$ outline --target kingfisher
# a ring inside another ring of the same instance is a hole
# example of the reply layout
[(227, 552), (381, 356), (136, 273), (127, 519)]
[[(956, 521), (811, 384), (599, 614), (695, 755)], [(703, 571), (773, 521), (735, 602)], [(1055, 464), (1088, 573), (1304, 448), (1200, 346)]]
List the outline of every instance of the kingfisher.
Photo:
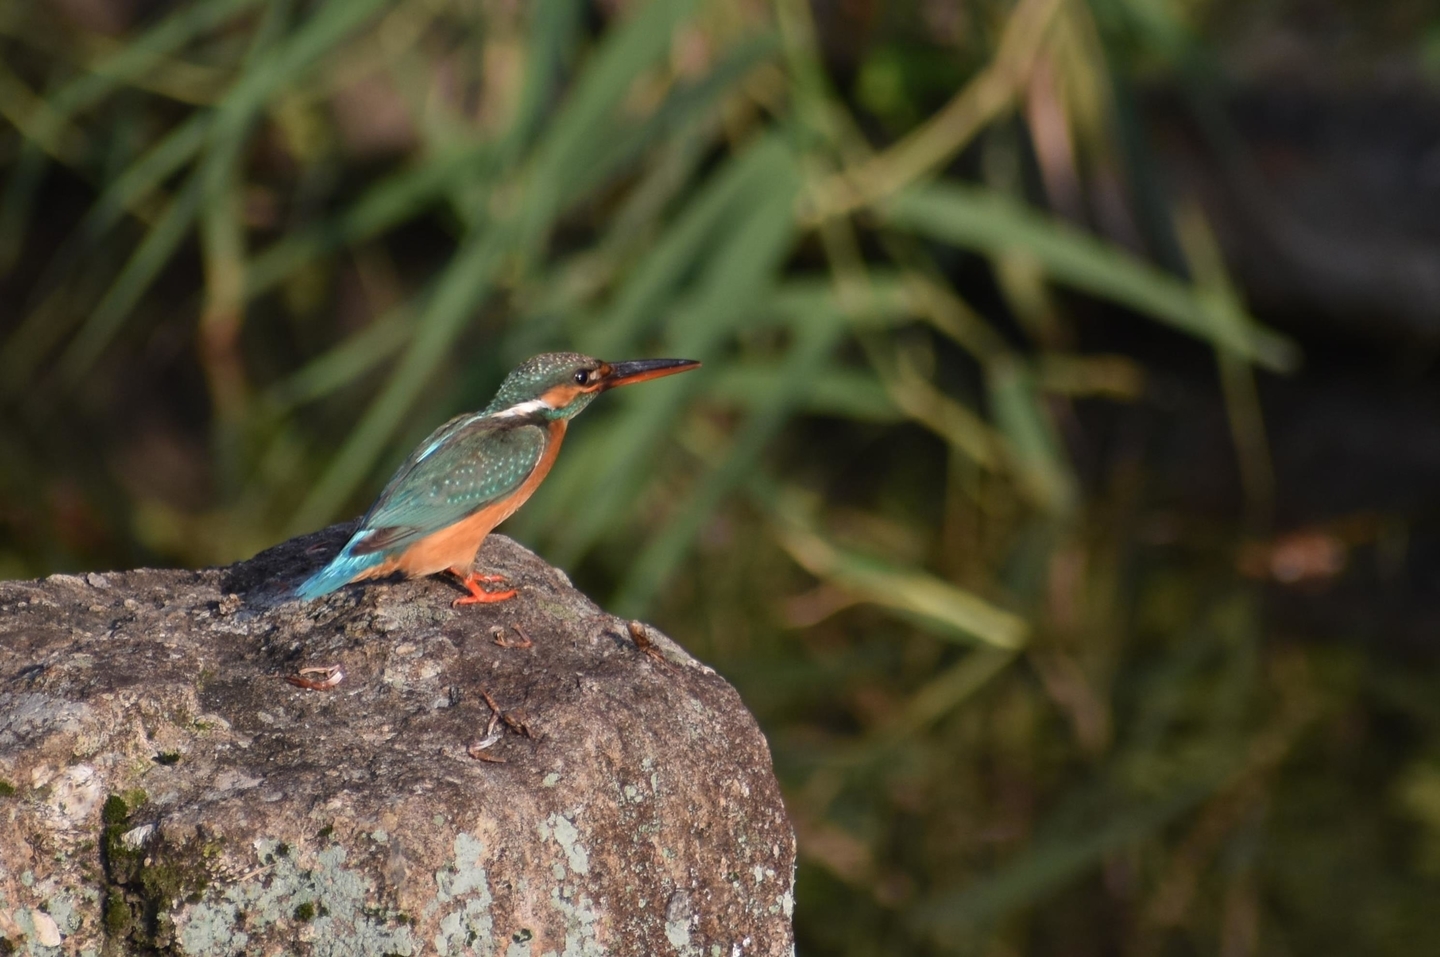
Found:
[(503, 576), (478, 574), (472, 567), (479, 548), (489, 532), (520, 508), (551, 470), (570, 421), (605, 390), (695, 369), (701, 363), (681, 358), (606, 362), (574, 352), (536, 355), (510, 372), (485, 410), (456, 416), (435, 430), (398, 468), (360, 523), (360, 527), (331, 562), (297, 587), (296, 596), (309, 602), (350, 583), (400, 573), (409, 579), (449, 571), (469, 593), (453, 601), (452, 606), (503, 601), (517, 594), (513, 589), (487, 591), (481, 583), (504, 582)]

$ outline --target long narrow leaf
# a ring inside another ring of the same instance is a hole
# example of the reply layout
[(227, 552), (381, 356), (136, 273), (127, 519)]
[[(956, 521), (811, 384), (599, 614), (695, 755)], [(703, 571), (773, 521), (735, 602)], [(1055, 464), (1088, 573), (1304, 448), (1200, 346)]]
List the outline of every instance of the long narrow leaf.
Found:
[(974, 641), (1000, 649), (1012, 650), (1024, 646), (1030, 629), (1023, 619), (923, 570), (896, 566), (880, 559), (841, 549), (799, 522), (793, 514), (774, 514), (773, 533), (793, 559), (813, 575), (851, 591), (867, 601), (928, 623), (935, 634), (969, 642)]
[(1145, 313), (1180, 330), (1273, 370), (1293, 368), (1298, 356), (1291, 342), (1251, 321), (1243, 326), (1214, 322), (1201, 298), (1185, 283), (1141, 261), (1117, 247), (1001, 195), (981, 189), (949, 183), (937, 183), (905, 191), (886, 206), (883, 215), (888, 224), (983, 253), (995, 254), (1017, 247), (1034, 256), (1054, 279)]

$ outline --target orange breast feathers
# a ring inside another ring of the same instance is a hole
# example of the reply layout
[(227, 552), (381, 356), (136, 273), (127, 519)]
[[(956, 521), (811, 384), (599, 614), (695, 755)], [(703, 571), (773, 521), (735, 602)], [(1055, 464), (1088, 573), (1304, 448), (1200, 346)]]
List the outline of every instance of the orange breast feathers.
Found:
[(567, 427), (567, 420), (559, 419), (548, 423), (549, 437), (545, 448), (535, 467), (520, 486), (511, 494), (486, 506), (462, 520), (422, 539), (399, 555), (376, 568), (371, 577), (378, 577), (398, 570), (410, 577), (421, 577), (449, 569), (469, 569), (481, 544), (490, 531), (518, 510), (540, 485), (552, 467), (562, 443)]

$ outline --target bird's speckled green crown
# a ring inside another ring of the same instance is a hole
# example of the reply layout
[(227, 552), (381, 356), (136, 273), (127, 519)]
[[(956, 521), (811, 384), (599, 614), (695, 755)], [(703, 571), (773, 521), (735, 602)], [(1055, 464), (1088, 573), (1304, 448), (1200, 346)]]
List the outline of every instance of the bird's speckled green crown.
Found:
[[(597, 369), (602, 363), (598, 359), (572, 352), (556, 352), (537, 355), (523, 362), (508, 374), (483, 414), (494, 414), (537, 399), (549, 389), (571, 383), (576, 372)], [(598, 392), (580, 393), (564, 408), (543, 412), (543, 417), (548, 419), (571, 418), (588, 406), (597, 397)]]

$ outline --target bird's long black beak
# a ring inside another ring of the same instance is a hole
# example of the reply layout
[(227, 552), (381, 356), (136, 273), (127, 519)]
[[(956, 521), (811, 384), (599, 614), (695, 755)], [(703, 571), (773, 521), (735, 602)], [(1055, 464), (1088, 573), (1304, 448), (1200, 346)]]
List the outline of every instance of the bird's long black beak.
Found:
[(602, 381), (606, 388), (622, 386), (670, 375), (696, 368), (702, 364), (698, 361), (685, 359), (648, 359), (618, 362), (608, 364), (609, 371)]

